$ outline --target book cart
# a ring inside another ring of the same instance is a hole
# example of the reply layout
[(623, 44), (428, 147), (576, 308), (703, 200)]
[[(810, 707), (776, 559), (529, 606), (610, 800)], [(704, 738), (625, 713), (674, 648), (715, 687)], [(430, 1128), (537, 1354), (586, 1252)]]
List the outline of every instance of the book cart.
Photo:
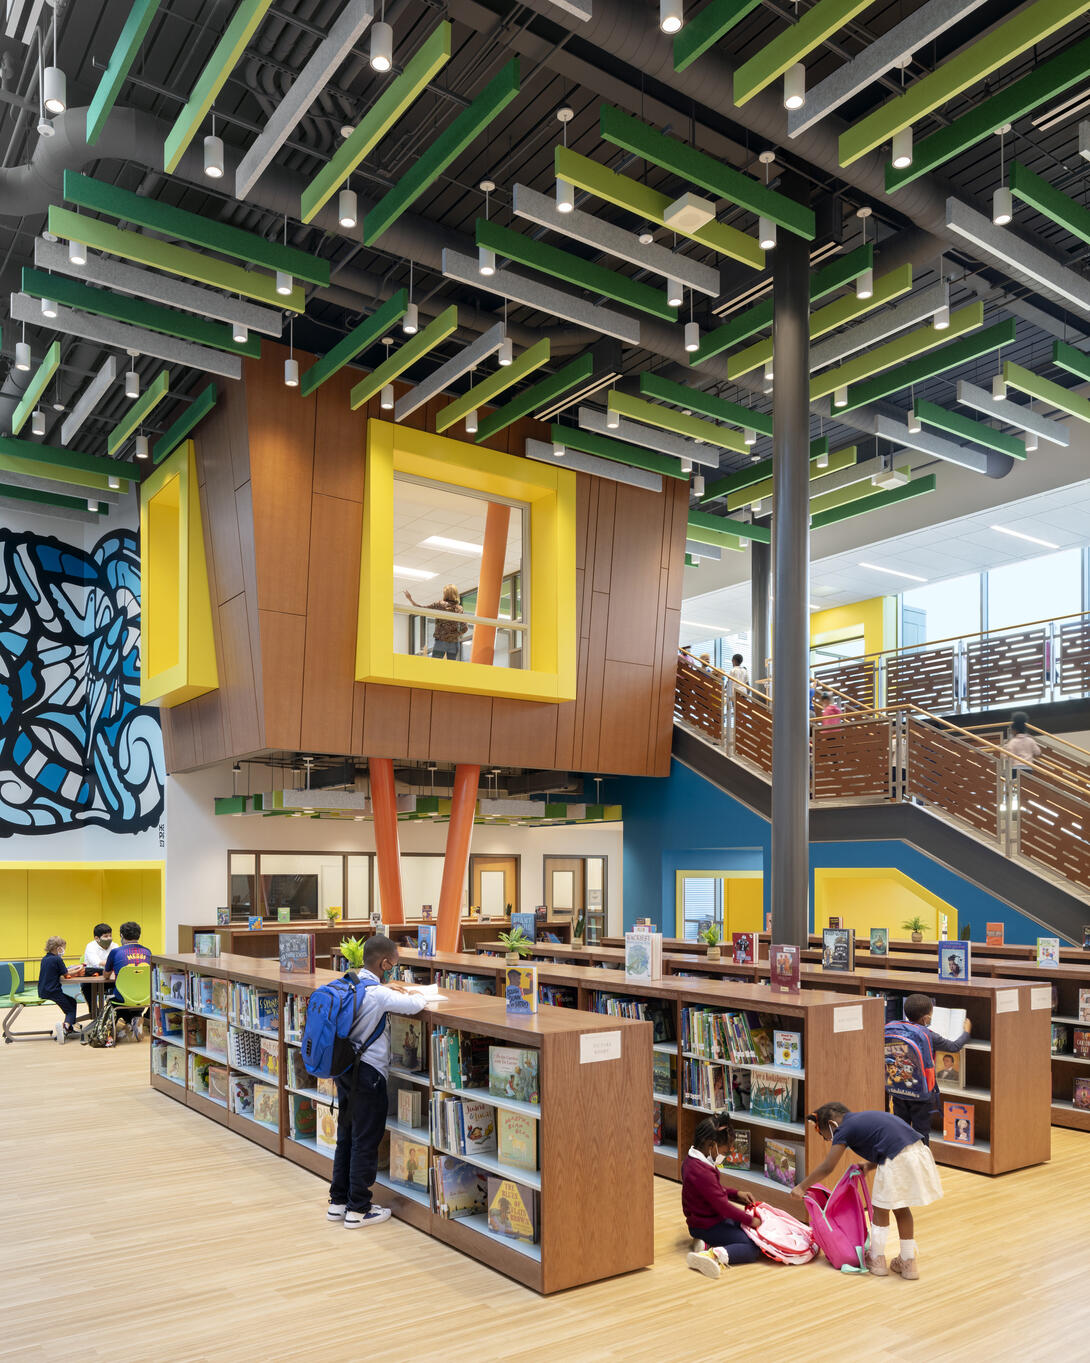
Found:
[[(431, 1185), (391, 1181), (387, 1140), (380, 1154), (381, 1199), (400, 1218), (538, 1292), (549, 1293), (631, 1271), (654, 1262), (652, 1153), (645, 1134), (651, 1125), (651, 1028), (647, 1023), (545, 1007), (534, 1017), (509, 1016), (499, 998), (459, 991), (410, 1020), (421, 1029), (416, 1065), (391, 1065), (389, 1084), (391, 1115), (387, 1127), (443, 1154), (427, 1124), (432, 1094), (465, 1098), (516, 1111), (538, 1124), (536, 1171), (501, 1164), (496, 1155), (458, 1154), (457, 1160), (534, 1190), (537, 1236), (534, 1244), (489, 1230), (486, 1214), (451, 1219), (432, 1201)], [(323, 1146), (330, 1100), (297, 1062), (306, 999), (315, 988), (335, 977), (328, 971), (301, 975), (281, 974), (278, 964), (235, 955), (210, 958), (181, 954), (154, 957), (151, 1086), (271, 1151), (327, 1179), (332, 1171), (331, 1151)], [(467, 1034), (495, 1045), (537, 1051), (539, 1104), (443, 1084), (432, 1063), (431, 1036), (438, 1029)], [(276, 1094), (276, 1120), (270, 1123), (234, 1109), (233, 1086), (246, 1078)], [(407, 1084), (422, 1091), (420, 1127), (406, 1127), (398, 1119), (397, 1093)], [(230, 1038), (234, 1032), (257, 1035), (258, 1043), (275, 1038), (276, 1074), (272, 1073), (274, 1049), (267, 1045), (257, 1066), (247, 1064), (253, 1050), (234, 1051)], [(228, 1050), (209, 1058), (207, 1023), (227, 1026)], [(276, 997), (276, 1027), (249, 1028), (270, 1021), (267, 1010), (250, 1017), (247, 1000)], [(603, 1120), (608, 1123), (609, 1159), (602, 1160)], [(219, 1101), (220, 1070), (226, 1072), (228, 1097)], [(203, 1075), (217, 1070), (211, 1094)], [(458, 956), (459, 962), (474, 964), (478, 958)]]

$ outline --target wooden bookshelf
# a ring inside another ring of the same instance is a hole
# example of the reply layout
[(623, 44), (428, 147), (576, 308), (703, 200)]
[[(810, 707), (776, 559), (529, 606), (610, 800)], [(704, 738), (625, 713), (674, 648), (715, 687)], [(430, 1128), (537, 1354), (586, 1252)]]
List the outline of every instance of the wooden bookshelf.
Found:
[[(471, 952), (480, 949), (484, 943), (495, 941), (499, 931), (509, 930), (510, 924), (508, 919), (501, 920), (493, 919), (485, 921), (475, 919), (461, 921), (461, 947), (463, 951)], [(572, 934), (572, 923), (569, 917), (561, 920), (550, 919), (542, 920), (535, 925), (535, 932), (549, 931), (559, 938), (559, 943), (541, 943), (542, 947), (570, 946)]]
[[(178, 929), (179, 952), (186, 954), (193, 952), (194, 933), (213, 932), (218, 936), (221, 952), (226, 955), (238, 955), (262, 959), (278, 959), (279, 946), (278, 939), (281, 933), (313, 933), (315, 937), (315, 955), (318, 964), (328, 963), (332, 953), (346, 937), (367, 938), (376, 930), (369, 920), (354, 921), (348, 920), (308, 920), (285, 923), (265, 919), (260, 928), (250, 930), (243, 922), (227, 925), (180, 925)], [(386, 925), (397, 943), (415, 944), (421, 919), (405, 923)]]
[[(545, 1006), (534, 1017), (509, 1016), (501, 999), (460, 991), (420, 1013), (422, 1060), (431, 1057), (431, 1030), (439, 1026), (475, 1034), (495, 1043), (538, 1050), (540, 1105), (518, 1104), (539, 1123), (537, 1173), (500, 1165), (495, 1156), (456, 1156), (469, 1164), (537, 1189), (537, 1243), (518, 1242), (488, 1229), (486, 1216), (450, 1220), (433, 1207), (430, 1189), (391, 1182), (386, 1141), (380, 1154), (378, 1200), (410, 1224), (541, 1293), (555, 1292), (644, 1267), (653, 1262), (653, 1160), (646, 1134), (651, 1125), (652, 1099), (646, 1079), (651, 1070), (651, 1024)], [(328, 1181), (333, 1161), (314, 1140), (293, 1138), (289, 1116), (291, 1095), (316, 1104), (328, 1101), (315, 1090), (288, 1083), (287, 1053), (298, 1044), (287, 1032), (285, 1008), (336, 976), (325, 970), (303, 975), (281, 974), (278, 963), (244, 956), (198, 957), (187, 953), (154, 957), (156, 987), (165, 972), (186, 975), (186, 1001), (163, 1004), (188, 1017), (208, 1016), (193, 1005), (195, 977), (247, 985), (277, 995), (277, 1027), (260, 1030), (277, 1038), (278, 1074), (267, 1078), (277, 1086), (279, 1119), (275, 1131), (219, 1105), (190, 1087), (188, 1062), (181, 1084), (155, 1072), (155, 1047), (175, 1044), (160, 1037), (153, 1039), (151, 1086)], [(431, 1092), (463, 1093), (437, 1082), (428, 1065), (415, 1072), (392, 1066), (389, 1084), (392, 1109), (388, 1130), (404, 1130), (397, 1121), (396, 1090), (406, 1082), (421, 1087), (423, 1114), (429, 1114)], [(483, 1091), (478, 1096), (495, 1107), (516, 1105)], [(608, 1159), (602, 1159), (603, 1114), (608, 1114)], [(199, 1044), (189, 1045), (183, 1025), (181, 1050), (204, 1054)], [(473, 966), (480, 958), (457, 954), (450, 961)], [(432, 1144), (423, 1123), (415, 1133), (422, 1144)], [(609, 1055), (602, 1060), (593, 1054), (604, 1046)]]

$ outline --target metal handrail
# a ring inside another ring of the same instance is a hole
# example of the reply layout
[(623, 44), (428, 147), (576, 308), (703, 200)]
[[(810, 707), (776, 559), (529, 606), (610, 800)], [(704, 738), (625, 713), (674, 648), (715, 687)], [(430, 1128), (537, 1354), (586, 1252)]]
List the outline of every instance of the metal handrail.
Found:
[(395, 602), (393, 608), (395, 613), (418, 616), (429, 619), (453, 621), (455, 622), (523, 631), (529, 628), (525, 622), (508, 619), (482, 617), (462, 612), (452, 612), (432, 610), (429, 608), (405, 607)]

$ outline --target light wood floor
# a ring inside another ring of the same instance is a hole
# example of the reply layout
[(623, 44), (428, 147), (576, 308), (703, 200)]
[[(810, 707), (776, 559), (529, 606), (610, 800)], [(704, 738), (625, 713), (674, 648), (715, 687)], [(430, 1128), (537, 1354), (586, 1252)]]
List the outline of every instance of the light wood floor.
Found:
[[(946, 1199), (918, 1215), (921, 1281), (840, 1276), (821, 1261), (799, 1269), (764, 1263), (728, 1271), (715, 1283), (686, 1269), (678, 1185), (656, 1179), (656, 1265), (646, 1271), (551, 1298), (539, 1297), (397, 1221), (354, 1233), (324, 1222), (325, 1188), (318, 1179), (149, 1089), (147, 1042), (102, 1052), (44, 1042), (0, 1047), (0, 1359), (59, 1360), (286, 1363), (290, 1360), (523, 1361), (658, 1363), (761, 1359), (794, 1363), (1007, 1360), (1085, 1357), (1090, 1310), (1084, 1267), (1090, 1236), (1090, 1134), (1054, 1130), (1052, 1164), (995, 1180), (943, 1170)], [(603, 1126), (600, 1157), (609, 1159), (609, 1131)]]

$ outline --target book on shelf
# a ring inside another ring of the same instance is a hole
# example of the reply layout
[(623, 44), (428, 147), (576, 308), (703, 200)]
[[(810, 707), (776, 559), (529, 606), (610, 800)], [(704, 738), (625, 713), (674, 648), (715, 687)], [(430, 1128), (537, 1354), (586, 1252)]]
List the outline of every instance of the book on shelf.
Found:
[(216, 922), (217, 926), (230, 926), (231, 920), (231, 911), (229, 906), (220, 906), (216, 908)]
[(184, 1014), (168, 1006), (155, 1002), (152, 1006), (152, 1030), (154, 1034), (165, 1039), (182, 1039)]
[(1090, 1058), (1090, 1030), (1083, 1028), (1074, 1028), (1072, 1034), (1072, 1053), (1076, 1056), (1082, 1058)]
[(1090, 925), (1083, 925), (1082, 936), (1082, 946), (1084, 950), (1090, 949)]
[(797, 946), (789, 944), (775, 944), (770, 947), (770, 984), (773, 989), (788, 992), (800, 992), (800, 950)]
[(1050, 1042), (1052, 1055), (1066, 1053), (1068, 1044), (1068, 1029), (1065, 1025), (1053, 1022), (1051, 1026), (1051, 1035)]
[(885, 1022), (898, 1021), (903, 1021), (903, 1001), (904, 995), (896, 991), (877, 989), (869, 989), (865, 992), (867, 997), (875, 997), (883, 999), (885, 1007)]
[(440, 1087), (469, 1088), (487, 1086), (489, 1079), (489, 1048), (487, 1039), (471, 1033), (460, 1033), (452, 1029), (436, 1026), (431, 1033), (432, 1059), (432, 1083)]
[(1085, 1022), (1090, 1023), (1090, 988), (1079, 988), (1078, 995), (1078, 1010), (1077, 1015), (1080, 1022)]
[(226, 1056), (228, 1043), (228, 1024), (225, 1020), (216, 1018), (206, 1018), (205, 1023), (205, 1048)]
[(409, 1016), (390, 1016), (390, 1063), (405, 1070), (417, 1072), (424, 1068), (424, 1057), (422, 1048), (423, 1028), (420, 1022)]
[(802, 1069), (801, 1042), (801, 1032), (775, 1030), (773, 1035), (774, 1039), (774, 1063), (782, 1068), (797, 1069)]
[(187, 1000), (186, 987), (186, 975), (182, 972), (168, 972), (159, 976), (161, 997), (184, 1008)]
[(600, 991), (592, 991), (589, 1002), (591, 1011), (601, 1014), (628, 1018), (634, 1020), (651, 1021), (653, 1028), (653, 1042), (671, 1042), (676, 1040), (673, 1007), (669, 1002), (657, 999), (638, 999)]
[(165, 1073), (167, 1078), (184, 1083), (186, 1075), (186, 1065), (185, 1052), (180, 1046), (166, 1046)]
[(412, 1186), (427, 1188), (430, 1151), (428, 1143), (395, 1131), (390, 1133), (389, 1144), (389, 1177), (392, 1182)]
[(965, 1087), (965, 1050), (955, 1051), (945, 1050), (938, 1048), (935, 1053), (935, 1061), (936, 1081), (940, 1086), (960, 1088)]
[(797, 1081), (755, 1069), (750, 1076), (750, 1111), (753, 1115), (784, 1122), (796, 1121), (797, 1107)]
[(539, 1123), (536, 1119), (525, 1114), (500, 1108), (496, 1110), (497, 1157), (502, 1163), (527, 1170), (536, 1170), (538, 1166), (538, 1131)]
[(208, 1095), (209, 1079), (208, 1073), (211, 1062), (198, 1054), (192, 1053), (188, 1057), (189, 1072), (188, 1079), (189, 1086), (192, 1091), (204, 1095)]
[(854, 930), (837, 927), (823, 929), (822, 970), (854, 972), (854, 961), (855, 937)]
[(316, 1108), (316, 1124), (315, 1139), (318, 1149), (330, 1155), (334, 1154), (337, 1141), (338, 1115), (336, 1111), (331, 1111), (327, 1106), (323, 1105)]
[(191, 1005), (196, 1011), (217, 1014), (226, 1018), (228, 1002), (228, 981), (204, 976), (192, 976)]
[(230, 1026), (228, 1032), (228, 1051), (230, 1063), (235, 1066), (255, 1069), (259, 1067), (261, 1058), (260, 1039), (255, 1033)]
[(870, 928), (869, 933), (869, 948), (871, 956), (889, 956), (889, 928)]
[(433, 1157), (433, 1208), (439, 1215), (452, 1219), (461, 1219), (485, 1213), (487, 1205), (487, 1182), (485, 1174), (478, 1168), (450, 1155), (438, 1154)]
[(765, 1026), (760, 1025), (750, 1027), (749, 1032), (750, 1041), (756, 1056), (755, 1063), (765, 1065), (774, 1064), (774, 1042), (772, 1032)]
[(505, 970), (505, 993), (506, 1013), (520, 1015), (536, 1014), (538, 1010), (538, 986), (536, 966), (508, 966)]
[(974, 1144), (974, 1105), (969, 1103), (956, 1103), (944, 1102), (943, 1107), (943, 1137), (946, 1141), (970, 1146)]
[(1036, 942), (1036, 961), (1038, 965), (1057, 965), (1060, 961), (1060, 939), (1056, 937), (1037, 937)]
[(308, 1140), (316, 1138), (317, 1114), (315, 1104), (313, 1100), (298, 1094), (290, 1094), (289, 1098), (288, 1119), (288, 1135), (293, 1140)]
[(291, 913), (290, 906), (278, 906), (277, 911), (277, 921), (280, 923), (289, 923), (291, 920)]
[(950, 1040), (955, 1040), (961, 1036), (965, 1029), (966, 1012), (964, 1008), (942, 1006), (938, 1005), (933, 1008), (930, 1029), (939, 1035)]
[(421, 1127), (422, 1109), (422, 1093), (420, 1088), (412, 1084), (406, 1084), (397, 1090), (397, 1100), (396, 1115), (399, 1123), (406, 1126), (417, 1128)]
[(575, 1008), (577, 1004), (577, 990), (568, 986), (560, 986), (545, 984), (539, 984), (539, 996), (540, 1002), (556, 1007)]
[(675, 1057), (669, 1053), (656, 1051), (652, 1053), (653, 1071), (653, 1091), (665, 1095), (674, 1095), (674, 1074), (673, 1069)]
[(988, 922), (986, 925), (985, 944), (988, 946), (1000, 946), (1004, 945), (1005, 926), (1003, 922)]
[(435, 956), (437, 924), (431, 923), (422, 923), (418, 929), (417, 936), (417, 950), (420, 958), (431, 958)]
[(517, 929), (521, 929), (524, 935), (532, 942), (536, 940), (537, 926), (537, 919), (534, 913), (513, 912), (510, 917), (510, 929), (513, 933)]
[(662, 979), (662, 934), (654, 932), (635, 931), (625, 933), (625, 977), (632, 981), (653, 982)]
[(313, 1084), (318, 1092), (332, 1101), (336, 1101), (336, 1080), (331, 1077), (326, 1076), (322, 1077), (314, 1077)]
[(263, 1036), (260, 1040), (260, 1052), (259, 1069), (271, 1078), (275, 1079), (279, 1071), (279, 1043)]
[(733, 932), (731, 936), (733, 962), (741, 964), (751, 964), (755, 962), (756, 956), (756, 934), (749, 932)]
[(284, 1000), (284, 1033), (286, 1041), (300, 1042), (305, 1025), (306, 1017), (307, 996), (295, 994), (286, 994)]
[(717, 1112), (728, 1107), (728, 1067), (723, 1064), (689, 1058), (684, 1063), (684, 1096), (687, 1104), (707, 1111)]
[(295, 1088), (312, 1088), (316, 1087), (316, 1082), (306, 1069), (303, 1060), (301, 1050), (289, 1046), (285, 1051), (285, 1081), (288, 1087)]
[(964, 982), (971, 979), (971, 942), (967, 940), (941, 941), (937, 944), (938, 962), (938, 977), (940, 981), (957, 982)]
[(425, 904), (421, 906), (421, 915), (422, 921), (426, 923), (432, 920), (434, 911), (432, 904)]
[(279, 1092), (277, 1088), (257, 1081), (254, 1085), (254, 1115), (257, 1120), (273, 1125), (277, 1125), (279, 1121)]
[(432, 1143), (451, 1154), (466, 1155), (489, 1153), (497, 1149), (496, 1112), (492, 1105), (476, 1100), (453, 1098), (436, 1093), (432, 1095), (430, 1107)]
[(278, 949), (280, 971), (287, 973), (313, 973), (315, 968), (315, 932), (303, 933), (278, 933)]
[(230, 1106), (232, 1111), (242, 1115), (252, 1115), (254, 1111), (254, 1095), (255, 1081), (251, 1076), (237, 1075), (231, 1075), (230, 1086)]
[(492, 1046), (488, 1046), (488, 1088), (492, 1095), (533, 1104), (540, 1103), (539, 1082), (539, 1052), (535, 1049)]
[(828, 927), (831, 929), (841, 929), (843, 926), (843, 920), (841, 916), (830, 916), (828, 919)]
[(1090, 1110), (1090, 1078), (1080, 1077), (1073, 1080), (1072, 1103), (1073, 1107), (1080, 1110)]
[(652, 1139), (653, 1145), (657, 1147), (663, 1145), (663, 1105), (657, 1101), (653, 1103), (652, 1114)]
[(766, 1014), (698, 1008), (694, 1006), (682, 1008), (682, 1050), (706, 1059), (727, 1059), (737, 1065), (770, 1064), (773, 1051), (771, 1020)]
[(218, 957), (220, 953), (220, 946), (218, 932), (195, 932), (193, 937), (194, 955), (205, 957)]
[(151, 1052), (151, 1059), (152, 1073), (159, 1077), (166, 1078), (166, 1052), (171, 1048), (164, 1044), (153, 1040)]
[(488, 1226), (492, 1232), (530, 1244), (536, 1242), (537, 1228), (535, 1199), (533, 1190), (511, 1179), (489, 1176), (487, 1180), (487, 1204)]
[(734, 1127), (729, 1146), (724, 1155), (724, 1165), (731, 1167), (748, 1169), (751, 1165), (751, 1134), (748, 1128), (742, 1127)]
[(763, 1166), (765, 1177), (788, 1188), (793, 1188), (804, 1174), (804, 1148), (802, 1144), (766, 1137), (764, 1141)]
[(228, 1100), (228, 1093), (229, 1071), (226, 1065), (215, 1063), (210, 1063), (208, 1071), (208, 1097), (226, 1107)]
[(247, 927), (249, 931), (256, 931), (261, 929), (263, 918), (259, 915), (249, 915), (247, 918)]

